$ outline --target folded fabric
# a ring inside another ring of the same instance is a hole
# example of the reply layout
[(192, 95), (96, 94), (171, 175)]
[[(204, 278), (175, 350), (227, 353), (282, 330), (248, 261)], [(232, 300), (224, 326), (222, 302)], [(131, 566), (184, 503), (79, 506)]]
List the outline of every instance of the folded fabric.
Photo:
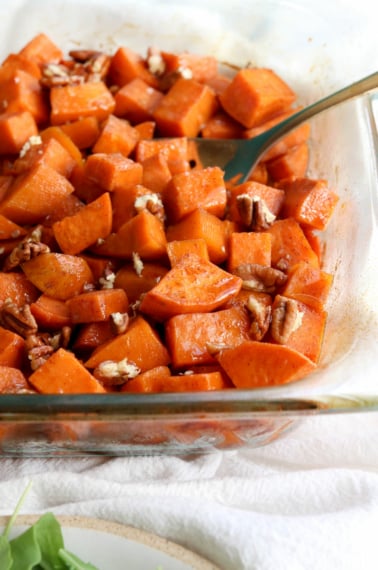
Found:
[(205, 557), (224, 570), (358, 570), (376, 570), (378, 563), (376, 531), (378, 524), (378, 412), (311, 418), (302, 423), (287, 436), (265, 447), (223, 452), (187, 459), (174, 457), (102, 458), (1, 459), (0, 464), (0, 496), (1, 514), (9, 514), (29, 481), (34, 483), (23, 507), (23, 513), (39, 513), (51, 511), (57, 514), (72, 514), (106, 519), (148, 530), (179, 543)]

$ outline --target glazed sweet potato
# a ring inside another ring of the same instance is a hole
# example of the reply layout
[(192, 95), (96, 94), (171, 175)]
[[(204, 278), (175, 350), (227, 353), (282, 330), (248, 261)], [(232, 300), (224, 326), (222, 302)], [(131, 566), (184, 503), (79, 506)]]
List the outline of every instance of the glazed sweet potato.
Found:
[(310, 125), (301, 125), (270, 148), (254, 168), (247, 181), (238, 184), (238, 176), (226, 182), (219, 166), (204, 167), (192, 137), (251, 138), (295, 112), (295, 94), (289, 85), (271, 69), (229, 67), (228, 76), (223, 75), (215, 57), (149, 48), (144, 57), (124, 45), (111, 54), (77, 48), (65, 55), (45, 34), (39, 34), (17, 53), (7, 57), (0, 66), (0, 97), (4, 103), (0, 123), (0, 371), (0, 392), (75, 393), (148, 393), (260, 388), (295, 381), (314, 371), (319, 363), (327, 317), (326, 305), (333, 278), (322, 266), (325, 248), (321, 232), (328, 226), (339, 197), (326, 181), (307, 177)]

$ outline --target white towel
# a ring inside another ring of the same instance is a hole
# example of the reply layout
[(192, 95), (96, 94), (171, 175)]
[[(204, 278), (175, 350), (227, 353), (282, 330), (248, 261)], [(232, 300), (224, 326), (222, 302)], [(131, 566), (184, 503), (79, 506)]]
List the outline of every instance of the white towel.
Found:
[(265, 447), (223, 452), (187, 459), (173, 457), (99, 458), (0, 459), (0, 514), (9, 514), (29, 481), (34, 483), (21, 512), (28, 513), (51, 511), (57, 514), (73, 514), (100, 518), (130, 525), (155, 533), (178, 543), (207, 558), (224, 570), (376, 570), (378, 566), (377, 532), (378, 524), (378, 413), (372, 412), (312, 418), (300, 423), (296, 429), (281, 439)]

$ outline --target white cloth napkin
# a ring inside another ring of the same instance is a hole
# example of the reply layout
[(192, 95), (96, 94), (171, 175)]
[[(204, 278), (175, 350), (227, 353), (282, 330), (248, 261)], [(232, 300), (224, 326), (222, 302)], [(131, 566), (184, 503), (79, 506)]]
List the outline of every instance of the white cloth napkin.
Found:
[(153, 532), (181, 544), (207, 558), (224, 570), (376, 570), (378, 566), (378, 413), (371, 413), (313, 417), (299, 424), (296, 429), (281, 439), (265, 447), (223, 452), (187, 459), (168, 457), (114, 458), (93, 457), (72, 459), (0, 459), (0, 514), (9, 514), (29, 481), (34, 482), (23, 508), (23, 513), (40, 513), (48, 510), (58, 514), (71, 514), (101, 518), (130, 525)]

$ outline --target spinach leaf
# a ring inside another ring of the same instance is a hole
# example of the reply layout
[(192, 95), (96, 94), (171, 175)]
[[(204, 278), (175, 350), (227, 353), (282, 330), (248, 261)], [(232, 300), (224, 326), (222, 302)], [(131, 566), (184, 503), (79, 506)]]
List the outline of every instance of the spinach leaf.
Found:
[(10, 541), (10, 545), (13, 562), (10, 570), (33, 570), (35, 566), (41, 562), (41, 551), (37, 539), (35, 526), (32, 526), (16, 538)]
[(6, 537), (4, 536), (0, 536), (0, 568), (3, 570), (11, 570), (12, 566), (12, 562), (11, 549), (8, 541)]
[(40, 565), (43, 570), (66, 570), (67, 568), (58, 555), (59, 550), (64, 547), (64, 542), (60, 524), (52, 513), (46, 513), (40, 517), (38, 521), (34, 525), (36, 532), (36, 537), (41, 553), (41, 558)]
[(76, 556), (70, 552), (65, 549), (60, 549), (59, 554), (60, 558), (66, 563), (65, 570), (100, 570), (89, 563), (85, 563)]

